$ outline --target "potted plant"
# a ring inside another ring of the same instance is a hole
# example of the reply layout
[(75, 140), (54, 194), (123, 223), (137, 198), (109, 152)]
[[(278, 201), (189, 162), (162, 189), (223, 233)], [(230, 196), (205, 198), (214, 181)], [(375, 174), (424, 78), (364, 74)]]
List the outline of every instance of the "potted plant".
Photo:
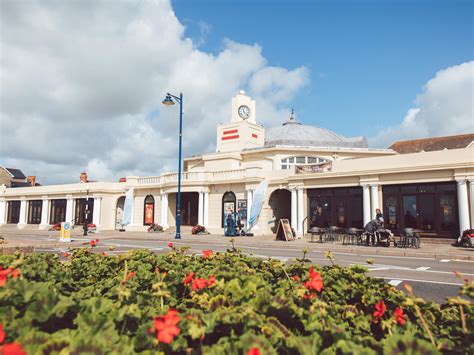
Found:
[(163, 227), (155, 223), (153, 223), (148, 227), (147, 231), (150, 232), (163, 232)]
[(198, 235), (205, 234), (209, 234), (204, 226), (200, 225), (197, 225), (192, 228), (192, 233), (193, 235), (200, 234)]

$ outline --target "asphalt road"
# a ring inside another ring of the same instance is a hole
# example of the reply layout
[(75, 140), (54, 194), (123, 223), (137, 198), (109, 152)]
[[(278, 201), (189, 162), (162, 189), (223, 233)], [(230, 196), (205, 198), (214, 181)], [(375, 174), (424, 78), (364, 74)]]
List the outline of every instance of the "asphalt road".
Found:
[[(438, 260), (431, 258), (375, 255), (368, 253), (350, 253), (332, 252), (334, 262), (342, 266), (361, 265), (368, 267), (370, 276), (382, 278), (397, 288), (403, 290), (403, 283), (408, 283), (412, 286), (414, 291), (418, 296), (441, 303), (448, 297), (457, 296), (459, 292), (459, 288), (463, 282), (453, 274), (454, 270), (458, 271), (467, 278), (474, 279), (474, 262), (461, 260)], [(110, 255), (123, 253), (135, 249), (148, 249), (158, 253), (165, 253), (169, 252), (168, 242), (162, 241), (152, 241), (121, 238), (102, 240), (94, 251), (99, 252), (103, 251)], [(238, 246), (244, 253), (262, 258), (270, 257), (286, 262), (290, 262), (295, 258), (303, 257), (301, 250), (297, 250), (285, 248), (246, 246)], [(202, 250), (211, 249), (216, 252), (224, 251), (230, 247), (228, 240), (223, 240), (222, 243), (212, 245), (196, 242), (174, 241), (176, 247), (188, 245), (191, 253), (201, 254)], [(330, 265), (331, 261), (327, 259), (322, 251), (314, 251), (306, 254), (313, 264)], [(66, 245), (62, 248), (37, 249), (38, 252), (60, 252), (67, 249)], [(73, 238), (86, 242), (91, 239)], [(374, 264), (368, 264), (367, 259), (372, 259)], [(112, 246), (115, 250), (109, 250)]]

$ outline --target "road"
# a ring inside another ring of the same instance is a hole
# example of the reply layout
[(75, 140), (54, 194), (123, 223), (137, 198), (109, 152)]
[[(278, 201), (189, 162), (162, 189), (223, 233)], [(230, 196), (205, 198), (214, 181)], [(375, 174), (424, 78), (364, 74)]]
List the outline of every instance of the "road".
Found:
[[(445, 301), (446, 297), (458, 296), (459, 287), (464, 283), (452, 273), (455, 269), (467, 278), (474, 279), (474, 261), (447, 259), (436, 260), (432, 258), (376, 255), (367, 252), (357, 253), (351, 253), (333, 252), (334, 262), (341, 266), (364, 265), (369, 269), (370, 276), (384, 279), (397, 288), (403, 290), (404, 281), (413, 287), (415, 294), (428, 300), (432, 300), (440, 303)], [(95, 250), (99, 253), (103, 251), (110, 255), (123, 253), (135, 249), (148, 249), (157, 253), (167, 253), (169, 249), (167, 241), (138, 240), (124, 237), (102, 240)], [(269, 257), (290, 263), (294, 258), (302, 258), (301, 250), (285, 248), (249, 246), (239, 246), (243, 253), (264, 259)], [(212, 244), (189, 241), (173, 241), (175, 246), (189, 246), (191, 253), (201, 254), (202, 250), (209, 249), (222, 252), (231, 246), (227, 239), (221, 242)], [(330, 265), (331, 261), (326, 258), (323, 251), (312, 251), (307, 254), (312, 263), (322, 265)], [(66, 245), (62, 247), (37, 249), (38, 252), (53, 252), (58, 253), (67, 249)], [(91, 239), (79, 238), (74, 239), (86, 242)], [(372, 259), (374, 264), (368, 264), (367, 259)]]

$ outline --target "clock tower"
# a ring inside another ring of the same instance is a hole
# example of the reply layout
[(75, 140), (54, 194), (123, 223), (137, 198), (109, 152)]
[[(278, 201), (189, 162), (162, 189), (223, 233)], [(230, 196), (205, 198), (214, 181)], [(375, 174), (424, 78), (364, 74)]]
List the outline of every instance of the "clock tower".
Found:
[(232, 98), (232, 104), (231, 119), (230, 123), (217, 125), (217, 139), (216, 152), (226, 152), (239, 151), (244, 149), (264, 147), (264, 128), (256, 123), (256, 117), (255, 102), (241, 90), (238, 95)]

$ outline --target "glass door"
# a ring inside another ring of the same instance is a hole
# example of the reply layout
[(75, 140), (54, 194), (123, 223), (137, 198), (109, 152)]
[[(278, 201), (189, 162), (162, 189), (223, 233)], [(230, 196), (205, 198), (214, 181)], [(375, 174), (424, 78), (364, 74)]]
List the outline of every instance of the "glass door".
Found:
[(403, 215), (404, 227), (407, 228), (417, 228), (417, 200), (416, 195), (407, 195), (403, 196)]
[(336, 216), (335, 221), (336, 226), (341, 227), (346, 227), (347, 212), (346, 209), (346, 198), (337, 197), (336, 199), (335, 197), (335, 212)]
[(429, 231), (435, 231), (435, 222), (436, 218), (435, 213), (435, 198), (434, 194), (424, 194), (422, 195), (418, 195), (418, 204), (417, 202), (418, 210), (418, 228)]

